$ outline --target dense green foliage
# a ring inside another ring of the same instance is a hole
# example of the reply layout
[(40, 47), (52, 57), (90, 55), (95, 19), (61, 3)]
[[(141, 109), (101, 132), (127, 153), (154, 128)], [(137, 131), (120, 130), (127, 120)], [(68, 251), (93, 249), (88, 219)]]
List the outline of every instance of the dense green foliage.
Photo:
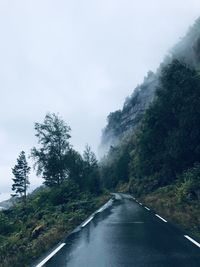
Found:
[[(194, 25), (190, 27), (186, 35), (170, 50), (170, 54), (163, 61), (155, 74), (151, 73), (144, 79), (143, 83), (136, 88), (131, 96), (125, 100), (123, 109), (111, 113), (108, 117), (107, 125), (103, 131), (102, 142), (102, 149), (106, 150), (111, 145), (115, 147), (119, 154), (123, 154), (123, 144), (122, 137), (126, 138), (127, 132), (129, 137), (134, 135), (136, 140), (131, 153), (131, 159), (126, 165), (130, 180), (132, 184), (136, 182), (136, 179), (140, 179), (139, 186), (145, 187), (144, 192), (149, 187), (149, 192), (163, 185), (173, 182), (176, 177), (188, 168), (192, 167), (195, 162), (199, 162), (199, 99), (200, 35), (200, 18), (195, 21)], [(118, 163), (116, 158), (113, 154), (112, 147), (106, 159), (103, 160), (103, 165), (105, 165), (106, 173), (112, 173), (116, 171)], [(103, 173), (104, 178), (108, 180), (103, 184), (111, 184)], [(140, 133), (135, 133), (140, 127)], [(120, 176), (116, 173), (115, 178)], [(119, 179), (116, 178), (115, 185)], [(144, 182), (147, 178), (148, 183)], [(149, 109), (150, 102), (152, 104)], [(126, 156), (128, 160), (130, 157)]]
[(57, 115), (48, 113), (46, 116), (43, 123), (35, 123), (36, 137), (38, 138), (39, 148), (34, 147), (31, 152), (31, 155), (35, 161), (35, 166), (37, 170), (38, 175), (42, 174), (44, 180), (44, 184), (50, 187), (60, 186), (61, 185), (68, 180), (70, 180), (74, 182), (78, 185), (80, 190), (88, 191), (99, 194), (101, 190), (100, 185), (99, 170), (97, 162), (95, 155), (91, 150), (89, 146), (87, 145), (82, 157), (78, 152), (73, 149), (69, 142), (70, 134), (70, 127), (60, 118)]
[(132, 136), (130, 134), (128, 138), (115, 148), (111, 148), (106, 160), (103, 161), (102, 172), (102, 178), (106, 186), (110, 187), (114, 187), (122, 180), (129, 182), (130, 189), (139, 194), (153, 191), (160, 187), (173, 183), (177, 178), (181, 179), (181, 174), (188, 169), (193, 167), (200, 159), (200, 76), (196, 70), (177, 60), (174, 60), (162, 70), (159, 85), (156, 91), (155, 99), (145, 113), (142, 124), (137, 133)]
[[(200, 159), (200, 79), (199, 75), (200, 59), (200, 18), (193, 25), (186, 34), (171, 51), (170, 55), (166, 57), (156, 72), (156, 74), (151, 73), (145, 78), (143, 83), (135, 89), (133, 93), (125, 102), (123, 109), (111, 113), (108, 117), (108, 123), (103, 132), (102, 145), (103, 150), (112, 144), (109, 152), (106, 157), (102, 160), (101, 173), (102, 180), (104, 185), (109, 188), (114, 188), (121, 183), (124, 177), (128, 177), (125, 180), (130, 190), (137, 194), (149, 193), (154, 191), (161, 187), (176, 183), (177, 179), (183, 182), (183, 187), (189, 187), (189, 181), (184, 181), (182, 174), (190, 170), (199, 163)], [(124, 146), (124, 139), (125, 139), (126, 146)], [(195, 180), (194, 184), (198, 187)]]
[(162, 69), (160, 76), (159, 86), (157, 87), (154, 100), (146, 111), (137, 132), (130, 132), (116, 147), (112, 147), (106, 157), (102, 160), (101, 167), (101, 176), (104, 186), (110, 189), (128, 191), (141, 198), (142, 201), (170, 220), (180, 225), (189, 232), (190, 232), (200, 237), (200, 214), (199, 216), (200, 200), (200, 76), (197, 70), (177, 60), (174, 60)]
[(180, 176), (177, 183), (176, 184), (176, 195), (178, 199), (179, 202), (186, 201), (199, 200), (200, 198), (200, 163), (196, 164), (191, 168), (183, 172)]
[(194, 163), (199, 161), (200, 157), (200, 78), (197, 72), (194, 70), (176, 60), (163, 69), (160, 81), (160, 85), (156, 92), (156, 96), (155, 100), (147, 111), (143, 123), (140, 133), (138, 134), (138, 138), (133, 164), (136, 175), (139, 178), (154, 176), (158, 181), (158, 187), (169, 183), (181, 173), (188, 168), (192, 167)]
[(91, 193), (92, 192), (100, 193), (101, 188), (100, 181), (99, 169), (97, 160), (95, 155), (91, 150), (91, 149), (87, 144), (84, 152), (83, 155), (83, 178), (85, 182), (84, 184), (84, 188), (86, 191), (87, 187)]
[(30, 266), (34, 259), (38, 258), (43, 253), (55, 245), (74, 229), (73, 228), (79, 224), (108, 199), (108, 196), (96, 196), (88, 192), (82, 192), (77, 184), (67, 179), (60, 187), (43, 187), (37, 190), (38, 191), (27, 196), (27, 202), (26, 209), (20, 202), (8, 210), (0, 211), (0, 267), (22, 267)]
[(35, 161), (35, 165), (37, 168), (37, 174), (42, 174), (46, 185), (49, 186), (60, 185), (64, 181), (67, 176), (66, 165), (66, 159), (68, 152), (69, 154), (70, 147), (68, 139), (70, 138), (69, 131), (70, 133), (70, 127), (66, 125), (64, 121), (54, 114), (47, 114), (45, 118), (43, 123), (35, 123), (36, 136), (38, 139), (38, 143), (40, 144), (40, 148), (33, 148), (31, 154)]

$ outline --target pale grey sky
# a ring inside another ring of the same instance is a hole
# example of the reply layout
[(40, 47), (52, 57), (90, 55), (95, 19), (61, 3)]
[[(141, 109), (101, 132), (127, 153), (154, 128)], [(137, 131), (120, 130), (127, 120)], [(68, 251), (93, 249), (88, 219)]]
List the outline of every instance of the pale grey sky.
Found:
[[(31, 147), (37, 143), (34, 134), (34, 122), (41, 122), (48, 111), (58, 113), (72, 128), (72, 143), (76, 149), (82, 152), (86, 143), (92, 146), (95, 153), (100, 142), (101, 131), (106, 123), (108, 113), (122, 107), (124, 100), (133, 90), (137, 84), (142, 82), (143, 78), (149, 70), (155, 70), (169, 50), (186, 32), (188, 28), (200, 14), (200, 0), (194, 0), (92, 0), (17, 0), (0, 0), (0, 88), (1, 92), (0, 105), (0, 192), (10, 192), (12, 181), (11, 167), (13, 167), (19, 153), (22, 149), (29, 153)], [(42, 180), (31, 175), (32, 188), (40, 184)]]

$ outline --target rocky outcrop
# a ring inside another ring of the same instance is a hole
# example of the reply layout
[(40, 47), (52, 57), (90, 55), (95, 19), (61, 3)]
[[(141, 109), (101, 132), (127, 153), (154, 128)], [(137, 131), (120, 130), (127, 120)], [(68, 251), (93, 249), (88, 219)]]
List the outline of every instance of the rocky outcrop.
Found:
[(131, 96), (127, 98), (124, 104), (123, 109), (112, 113), (108, 117), (108, 121), (107, 125), (103, 131), (101, 145), (101, 149), (106, 152), (111, 146), (115, 146), (124, 136), (124, 135), (128, 134), (136, 129), (140, 123), (146, 110), (153, 99), (155, 90), (158, 85), (158, 79), (157, 75), (152, 72), (149, 72), (142, 85), (141, 85), (136, 88)]

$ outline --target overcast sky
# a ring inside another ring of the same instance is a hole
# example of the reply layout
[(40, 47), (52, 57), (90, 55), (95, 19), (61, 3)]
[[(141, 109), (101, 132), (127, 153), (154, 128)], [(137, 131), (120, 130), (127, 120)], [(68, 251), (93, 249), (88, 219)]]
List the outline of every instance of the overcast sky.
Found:
[[(200, 0), (194, 0), (70, 0), (0, 0), (0, 88), (1, 92), (0, 109), (0, 192), (5, 193), (10, 191), (12, 180), (11, 167), (13, 167), (20, 151), (25, 150), (28, 154), (31, 147), (37, 143), (34, 134), (34, 122), (41, 122), (48, 111), (58, 113), (72, 128), (72, 143), (76, 149), (82, 152), (86, 143), (90, 144), (95, 153), (100, 142), (101, 131), (106, 123), (108, 113), (122, 107), (125, 97), (130, 95), (137, 84), (142, 82), (143, 78), (149, 70), (155, 71), (164, 56), (173, 45), (184, 35), (188, 28), (200, 14)], [(40, 184), (41, 180), (32, 175), (31, 180), (32, 188)]]

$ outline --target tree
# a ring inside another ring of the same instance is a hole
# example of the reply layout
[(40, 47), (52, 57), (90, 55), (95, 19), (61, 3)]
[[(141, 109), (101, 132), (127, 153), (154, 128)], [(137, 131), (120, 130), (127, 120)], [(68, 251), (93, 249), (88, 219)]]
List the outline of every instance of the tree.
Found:
[(102, 183), (103, 181), (103, 186), (111, 190), (114, 190), (118, 184), (125, 183), (129, 182), (129, 166), (131, 158), (131, 152), (134, 150), (135, 144), (134, 136), (130, 135), (126, 135), (126, 137), (120, 140), (119, 144), (116, 146), (111, 146), (108, 154), (101, 160), (100, 170), (101, 178)]
[(99, 171), (98, 162), (94, 153), (88, 145), (87, 144), (84, 152), (83, 155), (83, 164), (84, 162), (83, 169), (84, 167), (83, 171), (85, 188), (89, 190), (90, 192), (99, 194), (98, 193), (100, 192), (100, 176)]
[(56, 114), (52, 113), (48, 113), (45, 118), (43, 123), (35, 123), (35, 127), (36, 133), (35, 135), (38, 139), (38, 143), (40, 144), (40, 148), (33, 148), (31, 152), (31, 156), (36, 161), (34, 166), (37, 170), (37, 175), (43, 174), (42, 175), (45, 181), (44, 183), (48, 186), (53, 186), (62, 184), (68, 176), (68, 170), (66, 166), (66, 161), (67, 155), (70, 150), (69, 138), (71, 137), (69, 133), (71, 130), (69, 126), (60, 118)]
[(178, 174), (182, 173), (186, 169), (192, 167), (194, 163), (199, 161), (200, 157), (200, 78), (197, 72), (186, 65), (176, 60), (175, 60), (163, 69), (160, 81), (160, 85), (156, 92), (156, 96), (154, 101), (146, 112), (141, 131), (138, 136), (137, 151), (134, 158), (135, 168), (138, 177), (141, 178), (154, 176), (159, 180), (157, 185), (160, 186), (168, 184), (172, 180), (176, 178)]
[(29, 181), (28, 176), (30, 172), (30, 168), (26, 160), (25, 152), (23, 151), (22, 151), (17, 159), (17, 164), (12, 168), (12, 172), (15, 178), (11, 179), (13, 180), (12, 190), (16, 193), (11, 196), (18, 196), (23, 197), (24, 203), (26, 203), (27, 190), (29, 183), (30, 185)]
[(78, 185), (80, 190), (83, 190), (84, 188), (85, 181), (84, 180), (84, 162), (82, 157), (78, 152), (73, 149), (70, 149), (70, 150), (67, 157), (67, 166), (69, 175), (68, 176), (69, 180), (73, 181)]
[(85, 161), (86, 165), (90, 166), (91, 167), (96, 167), (94, 168), (98, 167), (98, 163), (96, 157), (94, 153), (91, 149), (89, 145), (86, 145), (85, 149), (83, 153), (83, 160)]

